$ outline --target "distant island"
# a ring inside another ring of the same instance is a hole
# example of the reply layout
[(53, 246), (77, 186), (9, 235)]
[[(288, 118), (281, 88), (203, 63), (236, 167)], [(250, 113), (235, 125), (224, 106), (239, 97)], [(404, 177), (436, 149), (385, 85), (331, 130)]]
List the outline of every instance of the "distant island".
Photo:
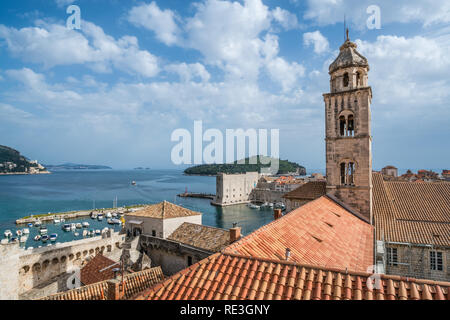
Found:
[(143, 168), (145, 167), (137, 167), (132, 170), (150, 170), (150, 168), (148, 167)]
[[(185, 169), (184, 173), (188, 175), (216, 175), (219, 173), (224, 173), (229, 174), (250, 172), (254, 172), (256, 171), (261, 172), (261, 168), (266, 168), (270, 167), (270, 164), (262, 164), (260, 161), (260, 157), (259, 155), (256, 164), (249, 164), (250, 157), (245, 159), (245, 164), (238, 164), (238, 160), (233, 163), (223, 164), (208, 164), (195, 166)], [(279, 169), (277, 174), (283, 174), (294, 173), (300, 175), (306, 175), (306, 168), (296, 163), (285, 160), (279, 160)]]
[(84, 164), (64, 163), (66, 164), (56, 165), (44, 165), (50, 170), (111, 170), (112, 168), (108, 166), (100, 165), (88, 165)]
[(5, 175), (28, 174), (47, 174), (49, 173), (46, 168), (35, 160), (30, 160), (24, 156), (21, 155), (20, 152), (12, 148), (6, 146), (0, 145), (0, 175)]

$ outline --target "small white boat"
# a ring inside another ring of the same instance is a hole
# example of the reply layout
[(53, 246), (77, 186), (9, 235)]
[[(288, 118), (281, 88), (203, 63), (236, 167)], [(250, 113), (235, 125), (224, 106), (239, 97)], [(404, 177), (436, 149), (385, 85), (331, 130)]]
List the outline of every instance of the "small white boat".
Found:
[(9, 243), (9, 239), (5, 238), (7, 239), (2, 239), (0, 242), (0, 244), (4, 244), (2, 245), (7, 244)]
[(106, 218), (112, 218), (112, 216), (111, 212), (107, 212), (106, 214)]
[(50, 238), (50, 241), (54, 242), (54, 240), (55, 242), (58, 236), (55, 232), (54, 234), (51, 234), (49, 238)]
[(14, 237), (13, 236), (10, 240), (11, 243), (17, 243), (18, 242), (18, 238)]
[(40, 227), (42, 224), (40, 220), (36, 220), (34, 223), (34, 227)]
[(102, 221), (103, 219), (103, 214), (98, 214), (97, 219), (98, 221)]
[(70, 225), (70, 229), (73, 231), (74, 230), (76, 230), (76, 224), (75, 223), (71, 223)]
[(48, 230), (45, 226), (41, 226), (40, 230), (40, 234), (43, 235), (43, 234), (47, 234)]
[(76, 227), (77, 229), (81, 229), (82, 228), (82, 224), (80, 223), (76, 223)]
[(79, 235), (78, 231), (77, 233), (76, 231), (74, 234), (75, 237), (78, 237)]
[(12, 237), (13, 234), (12, 234), (11, 230), (7, 230), (4, 232), (4, 236), (7, 238)]
[(131, 185), (135, 186), (136, 185), (136, 181), (132, 181), (131, 184)]
[(113, 219), (109, 218), (108, 220), (107, 218), (107, 223), (110, 224), (114, 224)]
[(22, 230), (16, 230), (16, 234), (19, 238), (22, 234)]
[(249, 208), (254, 209), (260, 209), (260, 206), (250, 203), (248, 205)]
[(96, 229), (95, 232), (96, 235), (100, 235), (101, 233), (102, 232), (98, 229)]
[(33, 223), (29, 223), (26, 225), (30, 228), (34, 227), (33, 226)]
[(113, 224), (120, 225), (123, 223), (118, 219), (111, 219), (112, 223)]
[(53, 222), (55, 223), (53, 224), (57, 224), (61, 223), (61, 219), (57, 218), (54, 218)]
[(34, 238), (34, 241), (38, 241), (41, 240), (41, 236), (40, 235), (36, 235)]
[(108, 229), (110, 228), (107, 227), (103, 228), (101, 232), (102, 234), (107, 232), (110, 230)]
[(88, 230), (83, 230), (82, 236), (85, 237), (88, 235)]
[(115, 218), (117, 218), (117, 213), (113, 212), (115, 213), (112, 213), (112, 217)]
[(28, 237), (26, 236), (21, 236), (19, 239), (20, 243), (25, 243), (27, 241)]
[(96, 219), (97, 218), (97, 214), (95, 213), (91, 213), (91, 217), (92, 219)]
[(71, 225), (69, 224), (64, 224), (62, 228), (63, 230), (67, 232), (71, 231)]
[(88, 234), (88, 236), (92, 237), (93, 236), (95, 235), (95, 231), (94, 230), (90, 230)]
[(87, 228), (91, 225), (87, 222), (83, 222), (82, 225), (82, 227)]
[(30, 232), (28, 228), (24, 228), (22, 231), (22, 232), (24, 235), (28, 235)]

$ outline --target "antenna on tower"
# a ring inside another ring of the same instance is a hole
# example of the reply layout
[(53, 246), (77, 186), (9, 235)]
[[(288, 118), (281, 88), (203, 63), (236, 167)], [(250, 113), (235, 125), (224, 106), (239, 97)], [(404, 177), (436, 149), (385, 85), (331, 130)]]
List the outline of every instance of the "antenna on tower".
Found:
[[(344, 41), (346, 41), (345, 35), (346, 33), (347, 28), (346, 27), (346, 16), (344, 13)], [(347, 37), (348, 39), (348, 34)]]

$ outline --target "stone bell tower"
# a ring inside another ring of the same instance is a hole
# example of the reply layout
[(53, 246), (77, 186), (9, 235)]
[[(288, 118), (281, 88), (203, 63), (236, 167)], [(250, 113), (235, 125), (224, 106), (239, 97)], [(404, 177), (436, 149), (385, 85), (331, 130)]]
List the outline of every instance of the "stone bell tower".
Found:
[(371, 88), (368, 84), (368, 75), (369, 67), (367, 59), (356, 50), (357, 45), (349, 40), (347, 28), (347, 39), (341, 47), (339, 55), (329, 68), (330, 80), (330, 93), (324, 93), (326, 129), (326, 161), (327, 193), (334, 196), (372, 221), (372, 182), (371, 119), (370, 107), (372, 95)]

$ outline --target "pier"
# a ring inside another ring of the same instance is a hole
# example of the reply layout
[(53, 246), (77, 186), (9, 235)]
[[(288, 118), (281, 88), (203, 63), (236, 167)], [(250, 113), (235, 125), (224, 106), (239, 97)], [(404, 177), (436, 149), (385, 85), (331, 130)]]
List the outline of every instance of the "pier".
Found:
[(186, 192), (184, 193), (176, 195), (179, 197), (202, 198), (214, 200), (215, 196), (214, 194), (198, 193), (190, 193)]

